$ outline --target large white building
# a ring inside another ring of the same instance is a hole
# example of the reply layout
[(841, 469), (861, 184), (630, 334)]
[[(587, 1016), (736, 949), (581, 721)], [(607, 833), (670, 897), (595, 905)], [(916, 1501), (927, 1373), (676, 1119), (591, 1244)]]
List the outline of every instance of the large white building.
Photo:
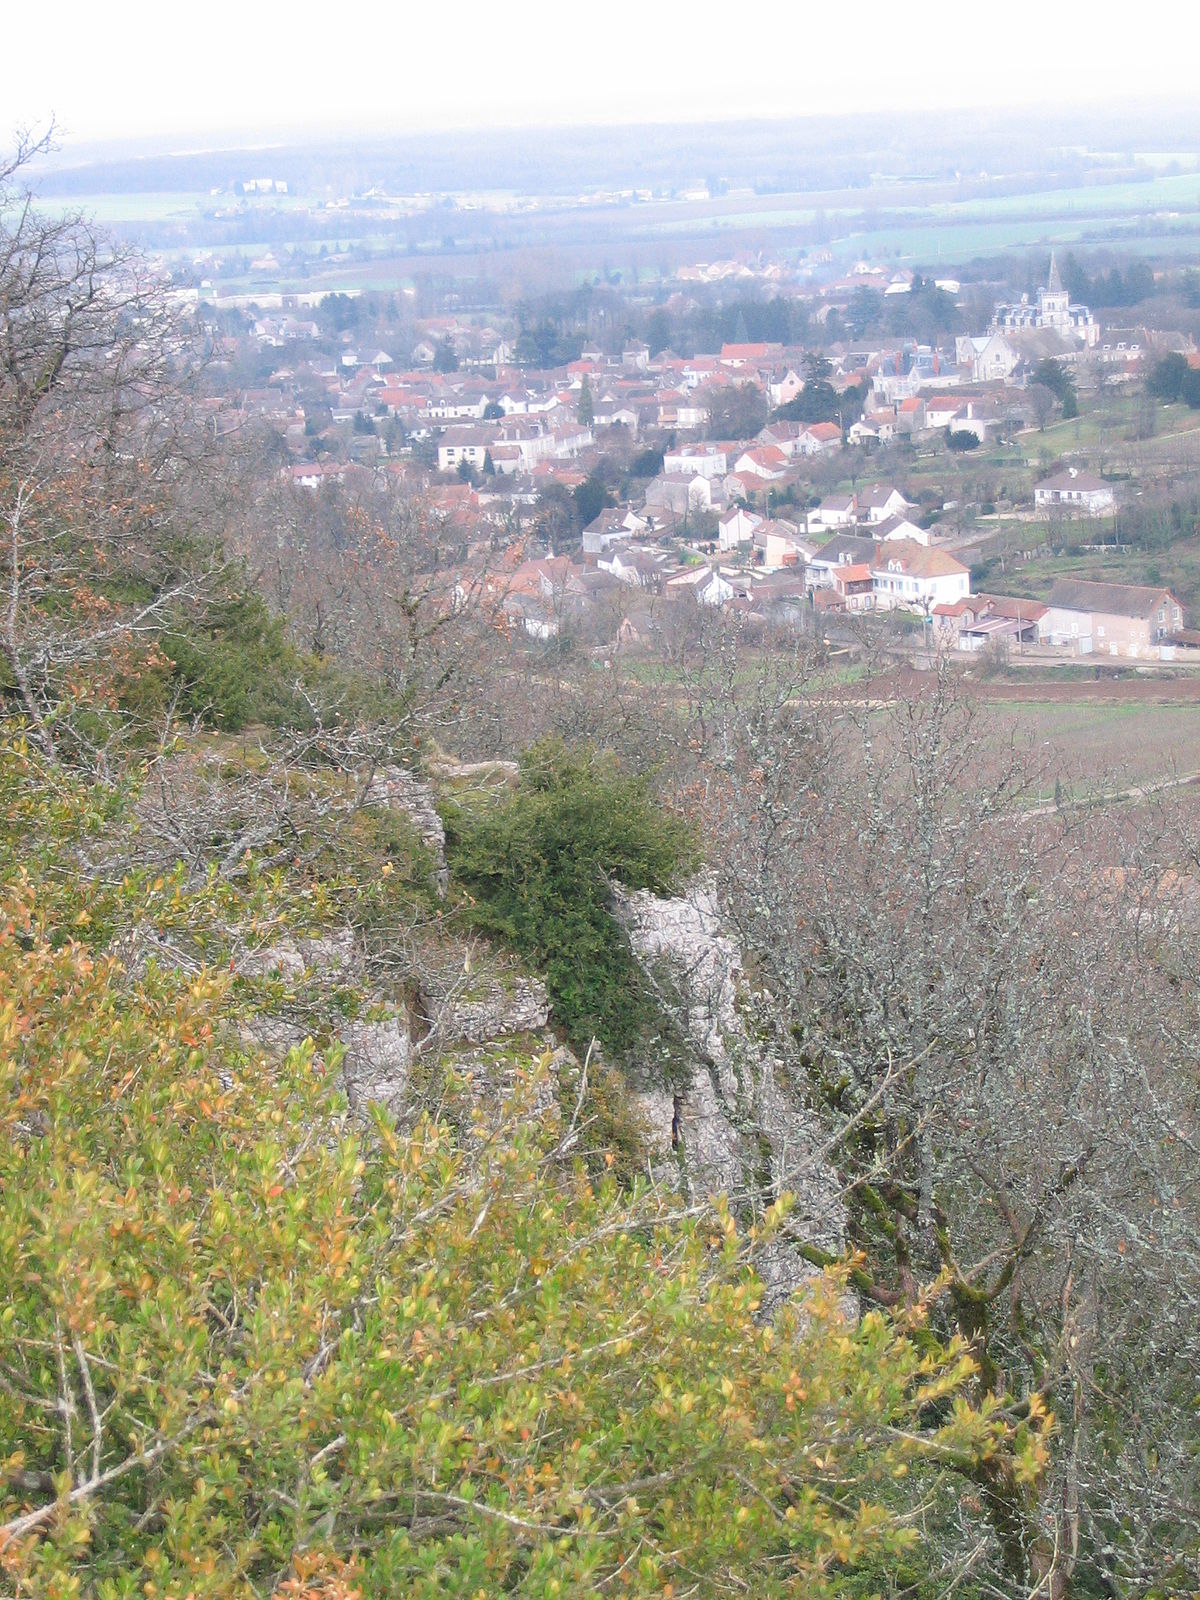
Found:
[(1079, 341), (1090, 349), (1097, 343), (1100, 331), (1089, 308), (1080, 304), (1071, 304), (1057, 267), (1055, 256), (1052, 251), (1047, 287), (1038, 291), (1036, 305), (1025, 294), (1018, 304), (997, 304), (990, 331), (995, 332), (1050, 329), (1068, 339)]
[(870, 565), (874, 607), (878, 609), (900, 609), (929, 613), (938, 605), (952, 604), (970, 593), (970, 570), (947, 552), (904, 539), (892, 539), (879, 544)]

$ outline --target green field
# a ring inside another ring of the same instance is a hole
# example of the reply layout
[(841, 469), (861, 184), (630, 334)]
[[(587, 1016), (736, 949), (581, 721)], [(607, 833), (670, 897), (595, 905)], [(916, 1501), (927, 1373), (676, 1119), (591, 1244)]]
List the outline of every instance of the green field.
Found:
[[(1007, 703), (998, 698), (987, 705), (987, 719), (996, 744), (1013, 739), (1017, 748), (1048, 762), (1060, 776), (1063, 783), (1075, 785), (1080, 791), (1119, 788), (1131, 784), (1147, 784), (1200, 771), (1200, 705), (1151, 705), (1137, 702), (1080, 704), (1053, 700)], [(1052, 797), (1052, 780), (1043, 798)]]

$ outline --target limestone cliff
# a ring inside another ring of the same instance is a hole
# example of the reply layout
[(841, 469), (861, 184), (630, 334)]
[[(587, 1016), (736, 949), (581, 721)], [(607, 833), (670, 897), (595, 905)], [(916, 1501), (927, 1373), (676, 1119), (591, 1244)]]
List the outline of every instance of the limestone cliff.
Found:
[(811, 1272), (795, 1245), (804, 1242), (835, 1252), (844, 1244), (844, 1219), (838, 1178), (825, 1153), (822, 1127), (782, 1079), (779, 1061), (751, 1025), (750, 993), (736, 945), (725, 933), (712, 884), (701, 880), (685, 895), (665, 899), (643, 891), (614, 893), (614, 909), (627, 928), (634, 955), (695, 1054), (690, 1081), (684, 1089), (645, 1089), (635, 1096), (648, 1130), (652, 1159), (661, 1173), (672, 1168), (689, 1194), (727, 1193), (738, 1209), (756, 1211), (787, 1191), (796, 1196), (790, 1230), (796, 1243), (780, 1243), (760, 1265), (772, 1300), (782, 1298)]

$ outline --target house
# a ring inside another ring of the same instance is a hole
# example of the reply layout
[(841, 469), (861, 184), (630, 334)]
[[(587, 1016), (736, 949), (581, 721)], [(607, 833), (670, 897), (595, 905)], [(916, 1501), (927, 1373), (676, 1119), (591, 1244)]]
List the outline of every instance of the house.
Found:
[(783, 451), (772, 445), (762, 445), (743, 451), (734, 464), (734, 471), (738, 473), (752, 473), (765, 480), (778, 481), (787, 475), (788, 459)]
[(735, 588), (729, 578), (719, 570), (707, 565), (700, 565), (675, 574), (666, 580), (665, 589), (670, 596), (684, 598), (691, 597), (698, 603), (714, 607), (722, 606), (734, 596)]
[(493, 429), (462, 427), (448, 429), (443, 432), (438, 441), (438, 471), (454, 471), (464, 460), (473, 469), (482, 470), (490, 447), (497, 440)]
[(928, 546), (933, 540), (929, 529), (923, 528), (901, 516), (892, 516), (873, 526), (873, 537), (878, 541), (902, 539)]
[(771, 445), (782, 451), (784, 455), (790, 457), (796, 453), (797, 442), (804, 427), (797, 422), (784, 420), (764, 425), (756, 437), (756, 442), (761, 445)]
[(748, 366), (769, 365), (780, 358), (782, 354), (782, 346), (777, 343), (744, 343), (725, 343), (722, 347), (719, 359), (722, 366), (739, 370)]
[(912, 508), (912, 504), (906, 500), (900, 492), (892, 486), (875, 484), (863, 492), (859, 498), (859, 516), (861, 520), (871, 524), (879, 523), (890, 517), (899, 515)]
[(912, 396), (901, 400), (896, 409), (896, 432), (907, 435), (923, 432), (927, 427), (925, 400), (920, 396)]
[(819, 422), (806, 425), (796, 439), (794, 453), (807, 456), (818, 455), (838, 448), (842, 441), (841, 427), (837, 424), (830, 422)]
[(877, 609), (902, 609), (930, 614), (938, 604), (947, 604), (967, 596), (970, 589), (969, 569), (946, 551), (932, 548), (909, 540), (886, 540), (877, 546), (871, 564), (874, 604)]
[(606, 553), (598, 557), (597, 568), (610, 574), (624, 584), (651, 589), (658, 589), (670, 569), (669, 559), (664, 555), (624, 545), (615, 545)]
[[(678, 473), (663, 473), (648, 484), (644, 503), (647, 509), (668, 510), (681, 516), (689, 512), (707, 511), (714, 506), (713, 486), (709, 479), (701, 474)], [(717, 498), (724, 504), (721, 490), (718, 485)]]
[(512, 628), (521, 630), (529, 637), (542, 641), (555, 637), (559, 631), (559, 619), (553, 607), (539, 597), (522, 593), (510, 593), (503, 598), (502, 605), (503, 614)]
[(687, 474), (691, 476), (698, 474), (708, 479), (723, 478), (728, 470), (728, 456), (726, 450), (714, 444), (688, 444), (666, 452), (664, 456), (663, 471), (668, 474)]
[(816, 547), (812, 542), (803, 540), (796, 525), (786, 520), (766, 519), (754, 530), (753, 541), (756, 553), (760, 556), (763, 568), (770, 572), (786, 567), (803, 567), (809, 557), (815, 553)]
[(889, 442), (896, 434), (896, 413), (890, 408), (886, 408), (859, 419), (848, 428), (847, 439), (850, 444), (871, 445)]
[(309, 489), (318, 489), (326, 482), (343, 482), (345, 475), (345, 464), (333, 462), (316, 462), (308, 461), (284, 469), (285, 473), (295, 485)]
[(1113, 509), (1115, 502), (1113, 487), (1094, 475), (1070, 467), (1035, 485), (1035, 506), (1039, 509), (1066, 509), (1090, 516), (1101, 515)]
[(615, 544), (623, 543), (646, 532), (649, 522), (630, 509), (606, 508), (583, 530), (583, 549), (585, 556), (598, 554)]
[(789, 404), (797, 397), (804, 387), (804, 380), (790, 367), (781, 379), (768, 384), (768, 396), (771, 406), (776, 408)]
[(857, 496), (853, 493), (848, 495), (831, 495), (823, 499), (817, 508), (808, 514), (808, 527), (815, 529), (831, 529), (851, 527), (856, 523), (858, 508)]
[(1021, 352), (1013, 342), (998, 331), (978, 336), (960, 336), (956, 338), (956, 362), (962, 368), (969, 368), (970, 381), (978, 383), (1008, 380), (1022, 360)]
[(963, 406), (963, 397), (943, 394), (925, 396), (925, 418), (927, 427), (932, 430), (948, 427), (953, 423)]
[(813, 588), (833, 588), (836, 571), (841, 565), (866, 562), (870, 563), (875, 556), (876, 546), (873, 539), (846, 532), (837, 534), (811, 556), (806, 564), (806, 579)]
[(942, 646), (973, 652), (978, 651), (994, 639), (1021, 644), (1036, 644), (1040, 637), (1040, 625), (1048, 610), (1045, 604), (1024, 598), (978, 594), (954, 602), (937, 604), (932, 611), (937, 641)]
[(832, 588), (840, 603), (840, 609), (850, 612), (858, 612), (872, 609), (874, 602), (874, 580), (870, 562), (844, 562), (832, 571)]
[(1047, 601), (1047, 612), (1041, 623), (1042, 640), (1083, 654), (1096, 653), (1134, 657), (1153, 654), (1179, 631), (1184, 621), (1180, 601), (1167, 589), (1064, 578), (1055, 582)]
[(755, 531), (762, 523), (764, 519), (760, 516), (739, 506), (733, 506), (718, 519), (718, 547), (724, 553), (752, 540)]

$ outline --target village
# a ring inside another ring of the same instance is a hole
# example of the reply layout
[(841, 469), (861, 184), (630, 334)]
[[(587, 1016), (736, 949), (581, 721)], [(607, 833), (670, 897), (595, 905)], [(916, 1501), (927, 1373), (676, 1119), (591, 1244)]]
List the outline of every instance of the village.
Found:
[[(1053, 252), (1042, 286), (1014, 302), (997, 302), (980, 333), (871, 339), (845, 337), (863, 306), (929, 305), (949, 323), (961, 284), (859, 262), (850, 274), (807, 287), (805, 344), (744, 338), (686, 356), (639, 338), (577, 338), (578, 353), (546, 365), (548, 341), (501, 319), (449, 311), (383, 329), (415, 342), (390, 350), (356, 295), (227, 311), (213, 366), (218, 391), (207, 402), (215, 429), (262, 427), (273, 437), (279, 472), (300, 491), (348, 484), (366, 493), (400, 492), (443, 525), (465, 555), (490, 553), (512, 627), (537, 642), (578, 630), (598, 638), (619, 612), (614, 636), (635, 641), (647, 598), (717, 608), (767, 626), (832, 628), (877, 619), (918, 649), (1175, 660), (1200, 646), (1200, 635), (1186, 627), (1185, 601), (1167, 586), (1064, 578), (1038, 598), (971, 580), (991, 518), (1011, 529), (1036, 524), (1043, 538), (1079, 542), (1093, 526), (1114, 537), (1129, 474), (1101, 475), (1080, 450), (1050, 457), (1041, 442), (1047, 422), (1078, 415), (1078, 406), (1141, 392), (1154, 363), (1166, 357), (1200, 366), (1192, 337), (1140, 327), (1102, 327), (1088, 306), (1071, 300)], [(1001, 447), (1025, 470), (982, 505), (957, 497), (955, 469)], [(671, 305), (684, 303), (698, 275), (725, 277), (711, 266), (682, 269)], [(261, 380), (236, 382), (250, 368)]]

